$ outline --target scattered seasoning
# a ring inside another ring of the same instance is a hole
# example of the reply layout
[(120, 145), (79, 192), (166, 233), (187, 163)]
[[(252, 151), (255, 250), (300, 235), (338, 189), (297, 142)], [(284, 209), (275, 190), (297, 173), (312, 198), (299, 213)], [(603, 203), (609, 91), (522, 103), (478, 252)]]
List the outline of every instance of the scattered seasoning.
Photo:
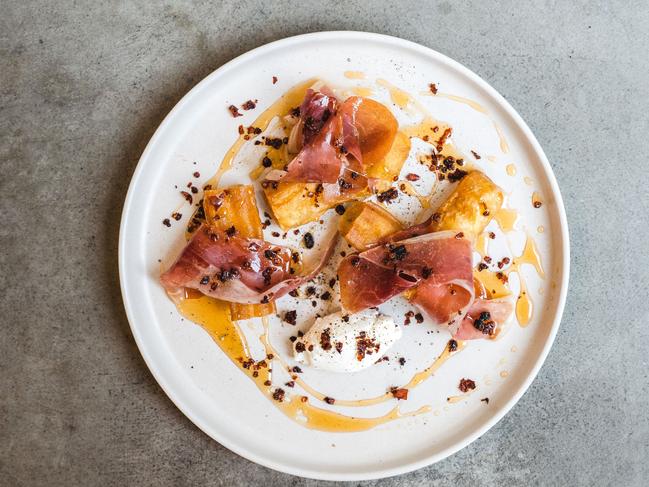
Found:
[(338, 353), (342, 353), (343, 345), (343, 343), (341, 342), (336, 342), (335, 345), (336, 350)]
[(478, 265), (478, 271), (480, 272), (484, 270), (488, 269), (488, 265), (482, 262), (481, 261)]
[(306, 348), (303, 342), (296, 342), (295, 345), (295, 350), (297, 353), (301, 353), (305, 351), (306, 349)]
[(423, 323), (424, 319), (423, 315), (420, 313), (416, 313), (414, 317), (418, 324), (419, 324)]
[(181, 191), (181, 193), (182, 195), (189, 204), (193, 204), (193, 199), (192, 195), (185, 191)]
[(496, 276), (501, 282), (506, 283), (508, 282), (508, 276), (502, 272), (498, 272), (497, 274), (496, 272)]
[(164, 225), (168, 227), (171, 227), (171, 223), (169, 219), (167, 218), (166, 218), (162, 221), (163, 225)]
[(338, 179), (338, 185), (340, 186), (341, 190), (348, 190), (352, 188), (352, 184), (348, 182), (343, 178), (342, 177)]
[(272, 79), (272, 83), (275, 84), (277, 83), (278, 79), (276, 76), (273, 76)]
[(300, 367), (298, 366), (293, 366), (291, 370), (294, 373), (302, 373), (302, 371)]
[(200, 173), (197, 171), (193, 173), (193, 175), (195, 178), (199, 178), (200, 177)]
[(492, 262), (492, 258), (489, 256), (484, 256), (483, 258), (486, 263), (488, 264)]
[(300, 400), (304, 403), (308, 402), (308, 397), (306, 396), (301, 396)]
[(276, 237), (280, 237), (280, 233), (276, 231), (273, 231), (271, 234), (272, 236), (278, 238)]
[(174, 220), (178, 221), (182, 218), (182, 214), (177, 212), (173, 212), (172, 215), (171, 215)]
[(327, 328), (321, 333), (320, 338), (320, 344), (323, 350), (327, 351), (331, 349), (332, 348), (330, 332), (330, 328)]
[(405, 365), (406, 361), (407, 360), (403, 357), (400, 357), (398, 360), (400, 365), (403, 366)]
[(477, 387), (474, 381), (470, 379), (462, 378), (460, 381), (459, 386), (458, 386), (460, 391), (464, 393), (468, 392), (469, 390), (473, 390)]
[(225, 231), (225, 232), (228, 237), (231, 237), (235, 235), (236, 231), (236, 229), (234, 225), (230, 227)]
[(200, 284), (202, 285), (206, 285), (208, 284), (210, 280), (209, 276), (203, 276), (201, 280), (200, 279)]
[(450, 352), (454, 352), (457, 350), (458, 346), (458, 344), (456, 340), (453, 339), (448, 342), (448, 348)]
[(414, 182), (419, 180), (420, 178), (421, 177), (417, 174), (413, 173), (409, 173), (406, 175), (406, 179), (409, 181)]
[(328, 396), (327, 395), (324, 399), (324, 403), (325, 402), (330, 405), (333, 405), (335, 403), (335, 399)]
[(273, 147), (274, 149), (278, 149), (282, 146), (283, 142), (283, 139), (279, 138), (268, 138), (268, 136), (265, 140), (265, 145)]
[(393, 200), (397, 198), (398, 198), (398, 192), (396, 188), (391, 188), (387, 190), (378, 194), (377, 199), (379, 202), (384, 203), (389, 203)]
[(353, 267), (357, 267), (360, 263), (361, 259), (357, 256), (353, 256), (350, 261), (350, 262)]
[(429, 89), (432, 94), (435, 95), (436, 95), (438, 91), (437, 87), (435, 83), (430, 83), (429, 85)]
[(320, 297), (322, 300), (329, 300), (331, 297), (331, 293), (327, 291), (323, 292)]
[(316, 291), (316, 288), (313, 286), (308, 286), (306, 289), (306, 296), (310, 297), (311, 296), (315, 295)]
[(241, 114), (236, 106), (232, 105), (231, 104), (228, 108), (231, 114), (234, 118), (243, 116), (243, 114)]
[(488, 234), (488, 235), (490, 239), (494, 239), (496, 238), (496, 234), (492, 231), (491, 230)]
[(283, 320), (294, 326), (296, 325), (297, 313), (296, 309), (285, 312)]
[(485, 311), (480, 313), (479, 317), (474, 320), (473, 326), (484, 334), (487, 335), (493, 335), (495, 331), (495, 322), (491, 318), (490, 312)]
[(537, 209), (541, 207), (542, 206), (542, 202), (537, 200), (536, 199), (533, 203), (534, 208), (538, 208)]
[(331, 288), (335, 288), (334, 287), (336, 283), (336, 278), (331, 278), (328, 283)]
[(246, 110), (251, 110), (256, 108), (256, 104), (255, 101), (251, 100), (247, 100), (242, 106), (243, 109)]
[(432, 269), (427, 267), (423, 267), (422, 270), (422, 278), (427, 279), (432, 275)]
[(285, 392), (283, 389), (279, 388), (277, 388), (273, 393), (273, 399), (277, 401), (282, 402), (285, 396)]
[(471, 152), (475, 159), (477, 160), (481, 159), (481, 157), (476, 151), (472, 150), (471, 151)]
[(345, 207), (341, 204), (340, 204), (335, 207), (336, 214), (343, 215), (345, 212)]
[(309, 249), (313, 248), (315, 242), (314, 241), (313, 235), (309, 232), (307, 232), (303, 237), (304, 244), (307, 249)]
[(195, 194), (199, 193), (197, 192), (199, 191), (197, 187), (193, 186), (191, 186), (190, 191), (191, 189), (191, 193)]
[(272, 385), (272, 382), (270, 380), (266, 380), (265, 382), (264, 380), (264, 385), (268, 386)]
[(460, 232), (455, 235), (456, 240), (457, 239), (461, 239), (464, 238), (464, 233), (462, 232)]
[(457, 169), (453, 172), (448, 174), (447, 179), (452, 183), (457, 182), (464, 178), (468, 173), (469, 172), (459, 169)]
[(446, 144), (448, 138), (451, 136), (452, 132), (452, 128), (448, 127), (450, 128), (446, 128), (441, 137), (438, 139), (436, 148), (439, 153), (443, 150), (443, 146)]
[(262, 160), (262, 165), (267, 168), (272, 166), (272, 161), (269, 157), (265, 156)]
[(483, 399), (482, 397), (481, 402), (483, 402), (488, 405), (489, 403), (489, 398), (487, 397), (484, 398)]
[(292, 388), (295, 386), (295, 382), (292, 380), (290, 381), (285, 383), (286, 386)]
[(373, 339), (367, 336), (366, 331), (361, 331), (357, 337), (356, 335), (356, 357), (358, 361), (362, 361), (366, 355), (371, 355), (375, 352), (379, 353), (378, 352), (380, 348), (380, 344)]
[(290, 336), (289, 339), (291, 342), (295, 342), (297, 339), (297, 337), (295, 336)]
[(408, 396), (408, 389), (402, 388), (397, 388), (395, 387), (390, 390), (391, 394), (392, 393), (393, 397), (399, 400), (407, 400)]

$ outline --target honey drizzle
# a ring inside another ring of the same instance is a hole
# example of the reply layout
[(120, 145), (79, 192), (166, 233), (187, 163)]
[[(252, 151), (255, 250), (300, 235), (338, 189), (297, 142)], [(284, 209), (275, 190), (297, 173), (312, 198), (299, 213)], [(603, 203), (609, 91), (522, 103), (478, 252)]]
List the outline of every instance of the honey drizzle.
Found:
[(312, 406), (308, 401), (303, 403), (302, 396), (296, 395), (289, 400), (279, 401), (273, 398), (276, 388), (266, 385), (272, 376), (272, 368), (266, 363), (265, 367), (243, 366), (252, 359), (249, 349), (238, 325), (231, 320), (229, 303), (204, 296), (193, 299), (183, 299), (177, 307), (183, 316), (203, 327), (235, 365), (252, 380), (262, 393), (279, 409), (290, 418), (310, 429), (333, 432), (350, 432), (367, 430), (396, 419), (425, 413), (431, 410), (429, 406), (424, 406), (412, 412), (402, 413), (397, 406), (381, 417), (363, 418), (349, 416)]
[(514, 230), (515, 225), (519, 217), (519, 213), (514, 209), (502, 208), (494, 215), (494, 218), (504, 233)]
[[(412, 390), (431, 376), (452, 356), (461, 351), (466, 346), (463, 341), (456, 340), (457, 346), (456, 350), (450, 351), (448, 344), (434, 362), (420, 372), (416, 373), (407, 384), (400, 387), (405, 389)], [(386, 402), (395, 398), (391, 392), (387, 392), (383, 394), (372, 398), (354, 400), (336, 399), (335, 404), (340, 406), (355, 407), (362, 407), (374, 405)], [(267, 355), (272, 354), (275, 360), (276, 358), (285, 370), (290, 370), (288, 365), (270, 343), (268, 335), (268, 321), (266, 315), (261, 319), (264, 326), (264, 333), (260, 338)], [(328, 396), (314, 388), (297, 374), (291, 374), (292, 380), (309, 394), (323, 403)]]
[(365, 75), (363, 72), (359, 71), (344, 71), (344, 76), (349, 79), (365, 79)]
[[(277, 116), (283, 116), (289, 113), (290, 109), (300, 105), (305, 95), (307, 89), (315, 83), (316, 79), (310, 79), (293, 87), (285, 93), (268, 108), (258, 116), (259, 117), (250, 125), (261, 129), (262, 131), (266, 129), (273, 118)], [(206, 182), (214, 188), (218, 187), (219, 182), (223, 174), (231, 168), (234, 159), (246, 140), (242, 134), (237, 139), (225, 154), (220, 165), (218, 170), (212, 178)]]

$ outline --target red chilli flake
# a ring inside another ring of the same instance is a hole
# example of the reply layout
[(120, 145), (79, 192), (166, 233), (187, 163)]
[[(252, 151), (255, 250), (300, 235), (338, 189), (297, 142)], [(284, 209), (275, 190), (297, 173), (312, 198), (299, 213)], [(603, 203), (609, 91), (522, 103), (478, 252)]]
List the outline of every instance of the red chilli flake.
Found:
[(276, 76), (273, 76), (272, 79), (272, 83), (275, 84), (277, 83), (278, 79)]
[(241, 114), (236, 106), (232, 105), (231, 104), (228, 108), (231, 114), (234, 118), (243, 116), (243, 114)]
[(470, 390), (474, 390), (476, 387), (475, 381), (474, 381), (470, 379), (462, 378), (460, 381), (459, 386), (458, 386), (460, 391), (464, 393), (468, 392)]
[(256, 108), (256, 104), (255, 101), (251, 100), (247, 100), (242, 106), (243, 109), (246, 110), (251, 110)]
[(436, 95), (438, 91), (438, 89), (435, 83), (430, 83), (429, 86), (430, 92), (434, 95)]
[(408, 389), (402, 388), (393, 388), (389, 391), (392, 393), (393, 397), (399, 400), (407, 400), (408, 396)]
[(420, 178), (420, 176), (416, 174), (412, 173), (408, 173), (405, 178), (409, 181), (414, 182), (419, 180)]
[(191, 194), (185, 191), (181, 191), (182, 196), (183, 196), (188, 203), (192, 204), (193, 202), (193, 198)]
[(481, 157), (478, 153), (473, 150), (471, 150), (471, 152), (475, 159), (477, 160), (481, 159)]

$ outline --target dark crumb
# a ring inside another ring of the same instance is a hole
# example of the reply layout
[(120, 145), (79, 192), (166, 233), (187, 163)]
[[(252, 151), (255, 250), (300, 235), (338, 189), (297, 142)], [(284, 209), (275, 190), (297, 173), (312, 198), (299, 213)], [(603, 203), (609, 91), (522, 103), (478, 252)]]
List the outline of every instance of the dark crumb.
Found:
[(533, 207), (538, 209), (539, 208), (542, 206), (542, 202), (537, 200), (533, 202)]
[(496, 234), (492, 231), (490, 231), (488, 235), (490, 239), (494, 239), (496, 238)]
[(378, 193), (377, 200), (380, 202), (384, 203), (388, 203), (397, 198), (398, 198), (398, 192), (396, 188), (391, 188), (379, 194)]
[(302, 336), (303, 338), (304, 334), (302, 331), (298, 331), (297, 334), (297, 336), (301, 338)]
[(265, 156), (262, 160), (262, 165), (267, 168), (272, 166), (272, 162), (270, 158), (266, 157)]
[(317, 307), (317, 302), (314, 300), (311, 301), (312, 307)]
[(200, 177), (200, 173), (197, 171), (193, 173), (193, 175), (195, 178), (199, 178)]
[(284, 141), (280, 138), (266, 138), (265, 141), (265, 145), (273, 147), (274, 149), (278, 149), (282, 146), (283, 142)]
[(490, 263), (492, 262), (492, 258), (489, 256), (484, 256), (484, 258), (483, 258), (485, 262), (489, 264)]
[(453, 339), (448, 342), (448, 348), (450, 352), (453, 352), (457, 350), (458, 348), (458, 344), (456, 340)]
[(338, 185), (340, 186), (341, 190), (347, 190), (352, 188), (352, 184), (348, 182), (343, 178), (342, 177), (338, 179)]
[(243, 125), (239, 125), (238, 129), (238, 133), (241, 135), (245, 134), (244, 133), (244, 129)]
[(436, 147), (438, 152), (442, 151), (445, 144), (452, 133), (452, 129), (449, 127), (443, 132), (442, 136), (438, 139)]
[(234, 225), (230, 227), (226, 230), (226, 235), (229, 237), (231, 237), (235, 235), (236, 231), (236, 229)]
[(291, 290), (288, 294), (293, 297), (298, 297), (299, 295), (299, 293), (297, 289)]
[(349, 315), (344, 315), (342, 318), (343, 321), (345, 322), (349, 322)]
[(299, 366), (296, 366), (292, 367), (291, 371), (294, 373), (302, 373), (302, 371), (300, 367)]
[(342, 204), (335, 206), (335, 210), (337, 214), (342, 215), (345, 213), (345, 208)]
[(401, 366), (405, 365), (406, 361), (407, 360), (403, 357), (400, 357), (398, 361)]
[(327, 395), (324, 399), (324, 402), (331, 405), (335, 403), (335, 399), (328, 396)]
[(183, 196), (188, 203), (193, 204), (193, 199), (192, 195), (185, 191), (181, 191), (182, 196)]
[(480, 313), (479, 317), (474, 320), (473, 326), (484, 334), (487, 335), (493, 335), (495, 331), (495, 322), (491, 318), (490, 312), (485, 311)]
[(253, 370), (252, 376), (256, 378), (257, 377), (259, 376), (259, 372), (255, 370), (254, 372)]
[(389, 255), (391, 260), (399, 261), (403, 260), (406, 256), (407, 255), (407, 251), (405, 245), (400, 245), (395, 247), (391, 246), (390, 245), (389, 251)]
[(353, 267), (357, 267), (360, 263), (360, 257), (356, 256), (355, 256), (351, 258), (351, 264)]
[(469, 390), (473, 390), (477, 387), (474, 381), (470, 379), (462, 378), (460, 381), (459, 386), (458, 386), (460, 391), (464, 393), (468, 392)]
[(306, 289), (306, 296), (310, 296), (308, 297), (315, 295), (316, 291), (316, 288), (313, 286), (308, 286)]
[(272, 83), (275, 84), (277, 83), (278, 79), (276, 76), (273, 76), (272, 79)]
[(273, 235), (271, 236), (278, 238), (276, 237), (280, 237), (280, 233), (275, 231), (274, 230), (271, 234)]
[(164, 225), (168, 227), (171, 227), (171, 223), (169, 219), (167, 218), (166, 218), (162, 221), (163, 225)]
[(464, 238), (464, 233), (462, 232), (460, 232), (455, 235), (456, 240), (457, 239), (461, 239)]
[(311, 233), (307, 232), (303, 237), (304, 244), (307, 249), (309, 249), (313, 248), (314, 244), (314, 239)]
[(198, 189), (197, 187), (193, 186), (191, 186), (191, 193), (196, 194), (197, 194), (199, 190)]
[(241, 114), (236, 106), (232, 105), (231, 104), (228, 108), (228, 109), (233, 117), (240, 117), (244, 115), (242, 114)]
[(346, 257), (346, 253), (345, 251), (341, 251), (340, 254), (341, 257)]
[(272, 385), (272, 382), (270, 380), (266, 380), (264, 383), (264, 385), (268, 386)]
[(210, 279), (209, 276), (203, 276), (200, 281), (200, 282), (201, 285), (205, 285), (209, 283)]
[(283, 389), (279, 388), (277, 388), (273, 393), (273, 399), (279, 401), (279, 402), (283, 401), (283, 400), (285, 396), (285, 392)]
[(182, 214), (177, 212), (173, 212), (172, 215), (171, 215), (174, 220), (178, 221), (182, 218)]
[(290, 336), (289, 339), (292, 343), (296, 341), (297, 339), (297, 337), (295, 336)]
[(453, 173), (449, 173), (447, 177), (450, 182), (455, 182), (459, 181), (463, 178), (468, 174), (468, 172), (460, 169), (456, 169)]
[(420, 313), (416, 313), (414, 317), (415, 317), (415, 319), (419, 324), (423, 323), (424, 319), (422, 314)]
[(341, 353), (343, 348), (343, 343), (341, 342), (336, 342), (335, 345), (336, 351), (339, 353)]
[(243, 109), (246, 110), (250, 110), (256, 108), (256, 103), (252, 100), (247, 100), (242, 106)]
[(486, 403), (484, 404), (489, 404), (489, 398), (487, 397), (484, 398), (482, 398), (481, 401), (482, 402)]
[(476, 151), (472, 150), (471, 151), (471, 152), (475, 159), (477, 160), (481, 159), (481, 157)]
[(408, 389), (402, 388), (397, 388), (395, 387), (390, 390), (391, 394), (392, 393), (393, 397), (399, 400), (407, 400), (408, 396)]
[(327, 328), (321, 333), (320, 338), (320, 344), (322, 348), (322, 349), (326, 351), (331, 349), (332, 348), (330, 332), (330, 328)]
[(329, 281), (329, 285), (331, 288), (335, 288), (334, 287), (336, 283), (336, 278), (331, 278)]
[(431, 275), (433, 270), (427, 267), (423, 267), (422, 270), (422, 276), (424, 279), (428, 279)]
[(320, 297), (322, 300), (327, 300), (331, 299), (331, 293), (327, 291), (323, 292)]
[(437, 87), (435, 83), (430, 83), (429, 85), (429, 89), (432, 94), (435, 95), (436, 95), (438, 91)]
[(294, 381), (290, 381), (284, 384), (287, 385), (285, 386), (292, 388), (295, 386), (295, 382)]
[(306, 396), (301, 396), (300, 400), (304, 403), (308, 402), (308, 397)]
[(496, 272), (496, 276), (501, 282), (506, 283), (508, 282), (508, 276), (502, 272), (498, 272), (497, 274)]
[(290, 310), (285, 313), (283, 319), (288, 323), (294, 326), (296, 325), (297, 314), (296, 310)]
[(303, 342), (297, 342), (295, 345), (295, 351), (299, 353), (305, 352), (306, 348)]
[(300, 116), (300, 107), (298, 106), (299, 107), (295, 107), (290, 110), (290, 114), (294, 117), (299, 118)]
[(478, 265), (478, 271), (482, 271), (488, 269), (488, 267), (486, 263), (480, 262)]
[(406, 179), (409, 181), (413, 181), (411, 182), (418, 181), (420, 178), (420, 176), (414, 173), (409, 173), (406, 175)]

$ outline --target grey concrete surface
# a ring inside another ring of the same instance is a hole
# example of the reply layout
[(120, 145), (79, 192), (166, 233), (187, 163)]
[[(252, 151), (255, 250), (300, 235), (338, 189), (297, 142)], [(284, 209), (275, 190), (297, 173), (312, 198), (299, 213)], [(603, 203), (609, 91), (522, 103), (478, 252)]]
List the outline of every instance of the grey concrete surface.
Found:
[(0, 17), (0, 414), (0, 485), (315, 485), (319, 483), (278, 473), (241, 459), (204, 435), (174, 407), (150, 375), (132, 339), (121, 301), (116, 260), (119, 218), (128, 183), (142, 150), (162, 118), (193, 85), (228, 59), (266, 42), (308, 31), (343, 29), (387, 33), (427, 45), (458, 60), (486, 79), (512, 103), (537, 135), (552, 164), (564, 196), (572, 237), (571, 287), (561, 330), (547, 361), (528, 393), (498, 425), (463, 451), (438, 464), (407, 475), (363, 485), (646, 485), (649, 481), (649, 163), (649, 5), (646, 1), (420, 2), (407, 8), (394, 1), (282, 2), (240, 0), (221, 2), (92, 2), (4, 0)]

